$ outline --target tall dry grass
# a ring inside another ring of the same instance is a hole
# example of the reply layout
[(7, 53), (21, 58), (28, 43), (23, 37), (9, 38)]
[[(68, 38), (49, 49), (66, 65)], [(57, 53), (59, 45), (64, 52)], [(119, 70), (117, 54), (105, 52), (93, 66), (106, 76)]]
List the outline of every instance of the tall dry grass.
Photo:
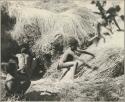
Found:
[[(94, 24), (96, 24), (95, 21), (96, 16), (94, 16), (90, 11), (89, 13), (87, 9), (85, 10), (81, 10), (86, 8), (80, 8), (69, 10), (65, 12), (57, 14), (46, 10), (40, 10), (33, 8), (14, 8), (10, 10), (10, 15), (12, 15), (16, 17), (17, 19), (16, 24), (13, 31), (11, 33), (12, 37), (21, 43), (28, 42), (26, 41), (30, 39), (29, 38), (33, 39), (34, 38), (36, 43), (37, 45), (33, 44), (31, 44), (37, 47), (38, 44), (39, 44), (38, 49), (39, 47), (40, 46), (49, 43), (50, 37), (53, 41), (55, 38), (56, 34), (60, 34), (65, 38), (63, 39), (67, 39), (68, 36), (73, 36), (78, 40), (80, 44), (83, 44), (85, 40), (87, 40), (96, 34), (96, 29)], [(32, 11), (32, 13), (29, 12)], [(34, 37), (35, 35), (37, 37)], [(40, 50), (42, 50), (41, 47)], [(49, 39), (48, 37), (49, 35)], [(46, 42), (45, 40), (46, 38)], [(44, 39), (44, 43), (43, 41)], [(50, 45), (51, 47), (51, 44)]]
[[(86, 8), (76, 7), (74, 9), (68, 8), (65, 11), (61, 10), (61, 12), (54, 12), (57, 10), (51, 11), (49, 9), (43, 8), (41, 9), (40, 7), (39, 9), (34, 7), (27, 7), (26, 3), (22, 2), (18, 3), (13, 1), (6, 4), (8, 5), (7, 7), (8, 13), (10, 17), (15, 17), (16, 19), (16, 23), (11, 31), (11, 37), (15, 40), (17, 41), (18, 45), (25, 44), (23, 43), (27, 43), (29, 44), (31, 49), (35, 52), (37, 56), (40, 56), (44, 54), (48, 54), (52, 56), (56, 56), (55, 53), (59, 54), (67, 47), (68, 37), (71, 36), (75, 37), (78, 41), (80, 46), (84, 45), (88, 40), (96, 35), (96, 30), (95, 25), (96, 27), (96, 22), (97, 16), (96, 16), (90, 11)], [(67, 1), (66, 2), (58, 1), (55, 4), (60, 5), (62, 7), (61, 5), (64, 5), (65, 3), (70, 7), (67, 3), (72, 4)], [(48, 1), (47, 4), (52, 6), (51, 2), (52, 3), (54, 4), (52, 1)], [(56, 6), (52, 7), (54, 8), (55, 7), (56, 9)]]

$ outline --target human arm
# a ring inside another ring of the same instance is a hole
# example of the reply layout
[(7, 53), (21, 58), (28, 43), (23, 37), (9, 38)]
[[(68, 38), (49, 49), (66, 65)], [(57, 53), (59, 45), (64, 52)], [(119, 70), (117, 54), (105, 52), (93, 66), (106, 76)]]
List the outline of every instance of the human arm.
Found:
[(94, 59), (95, 55), (91, 53), (81, 49), (77, 49), (77, 52), (82, 53), (83, 53), (87, 54), (93, 57)]
[(25, 81), (30, 79), (29, 78), (27, 74), (25, 73), (20, 72), (22, 71), (17, 71), (16, 76), (17, 79), (21, 81)]
[(83, 63), (79, 66), (81, 66), (84, 65), (88, 67), (88, 68), (92, 68), (91, 67), (88, 63), (87, 65), (87, 61), (86, 63), (85, 60), (77, 56), (74, 56), (76, 60), (80, 60), (79, 61)]
[(26, 54), (25, 57), (25, 62), (24, 63), (26, 67), (28, 67), (29, 57), (30, 56)]
[(105, 12), (110, 14), (115, 10), (113, 9), (115, 8), (111, 7)]
[(57, 68), (59, 71), (61, 67), (62, 69), (62, 65), (63, 66), (65, 61), (66, 61), (69, 51), (67, 50), (66, 50), (59, 60)]

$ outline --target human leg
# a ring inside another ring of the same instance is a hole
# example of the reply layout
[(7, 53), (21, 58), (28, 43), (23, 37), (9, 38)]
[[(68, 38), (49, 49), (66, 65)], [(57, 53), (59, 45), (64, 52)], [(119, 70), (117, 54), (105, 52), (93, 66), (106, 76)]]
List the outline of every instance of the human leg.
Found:
[[(78, 65), (78, 62), (74, 61), (69, 63), (73, 64), (74, 65), (70, 67), (66, 69), (67, 68), (62, 69), (64, 70), (62, 75), (60, 79), (64, 81), (73, 80), (74, 78), (75, 71)], [(66, 64), (68, 63), (69, 64), (67, 61)]]
[(16, 93), (17, 87), (17, 82), (16, 84), (15, 80), (7, 80), (5, 83), (5, 89), (7, 93), (5, 94), (8, 96), (14, 95)]
[(22, 92), (25, 93), (30, 86), (31, 82), (29, 79), (28, 81), (26, 81), (20, 86), (22, 86), (21, 89), (22, 87)]
[(103, 39), (105, 43), (105, 37), (100, 33), (102, 32), (101, 28), (102, 26), (106, 27), (107, 25), (107, 20), (103, 19), (100, 19), (97, 24), (97, 28), (96, 26), (98, 35), (97, 39), (98, 38), (96, 41), (96, 45), (98, 43), (101, 38), (103, 38)]
[(31, 83), (31, 81), (29, 80), (25, 81), (21, 81), (18, 87), (17, 93), (20, 94), (24, 94), (29, 87)]
[(69, 68), (73, 66), (74, 64), (74, 62), (72, 61), (70, 62), (66, 62), (60, 63), (58, 64), (58, 68), (57, 69), (59, 70), (65, 68)]

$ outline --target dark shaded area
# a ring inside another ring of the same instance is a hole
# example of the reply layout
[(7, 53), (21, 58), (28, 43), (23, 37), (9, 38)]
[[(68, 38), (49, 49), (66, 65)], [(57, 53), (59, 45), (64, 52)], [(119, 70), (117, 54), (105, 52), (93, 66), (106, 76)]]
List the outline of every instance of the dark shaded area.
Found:
[(123, 15), (120, 16), (123, 21), (125, 20), (125, 16)]
[(8, 12), (6, 8), (7, 7), (2, 5), (1, 10), (1, 61), (3, 62), (7, 62), (12, 55), (17, 53), (19, 49), (19, 47), (16, 41), (12, 39), (9, 33), (9, 31), (13, 29), (13, 28), (16, 23), (16, 18), (14, 17), (9, 17)]
[[(32, 72), (32, 75), (31, 80), (38, 80), (42, 78), (43, 78), (44, 74), (45, 74), (47, 69), (45, 67), (44, 61), (40, 58), (36, 58), (36, 65)], [(33, 55), (33, 57), (34, 57), (34, 56)]]
[(114, 78), (118, 77), (122, 75), (124, 75), (124, 61), (122, 62), (117, 62), (117, 63), (113, 71), (112, 72), (112, 77)]
[(48, 69), (50, 67), (52, 60), (52, 55), (50, 54), (43, 54), (41, 58), (40, 58), (42, 63), (44, 64), (45, 69)]
[[(26, 96), (26, 101), (31, 101), (29, 100), (36, 101), (60, 101), (60, 98), (57, 93), (52, 93), (47, 91), (43, 92), (45, 91), (40, 91), (36, 92), (38, 91), (32, 91), (34, 92), (27, 93)], [(40, 95), (41, 93), (42, 95)], [(42, 93), (43, 93), (44, 94), (42, 94)]]

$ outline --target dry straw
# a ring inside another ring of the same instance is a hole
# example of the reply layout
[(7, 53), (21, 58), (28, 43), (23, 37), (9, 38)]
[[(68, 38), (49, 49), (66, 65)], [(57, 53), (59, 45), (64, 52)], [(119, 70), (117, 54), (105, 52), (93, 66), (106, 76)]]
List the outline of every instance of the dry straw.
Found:
[(95, 15), (85, 8), (79, 8), (71, 9), (61, 13), (55, 13), (47, 10), (41, 9), (23, 7), (14, 6), (10, 6), (9, 10), (9, 14), (16, 17), (16, 24), (12, 32), (11, 33), (12, 37), (20, 44), (23, 43), (28, 42), (35, 52), (40, 52), (40, 53), (44, 52), (48, 53), (48, 52), (51, 48), (52, 45), (50, 45), (58, 39), (58, 36), (55, 40), (55, 36), (58, 34), (61, 34), (59, 35), (63, 36), (63, 45), (66, 45), (67, 40), (68, 36), (72, 36), (76, 38), (78, 40), (79, 44), (82, 44), (90, 38), (96, 35), (96, 21), (97, 17)]

